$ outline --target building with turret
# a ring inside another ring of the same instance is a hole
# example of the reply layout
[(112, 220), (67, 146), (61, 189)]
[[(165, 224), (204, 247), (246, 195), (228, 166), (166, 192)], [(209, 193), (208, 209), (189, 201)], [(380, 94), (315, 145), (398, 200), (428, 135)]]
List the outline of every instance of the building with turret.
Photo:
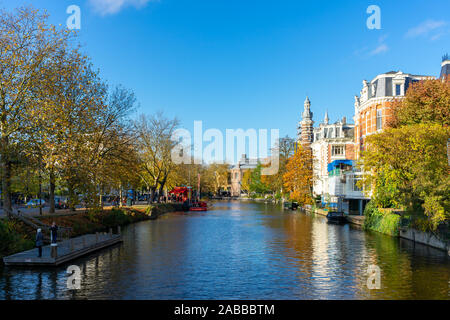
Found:
[(441, 68), (440, 79), (444, 81), (450, 82), (450, 58), (448, 54), (445, 54), (442, 59)]
[(304, 110), (302, 114), (302, 119), (299, 123), (298, 128), (298, 137), (297, 139), (299, 144), (309, 146), (313, 141), (313, 127), (314, 123), (312, 119), (313, 119), (313, 114), (310, 109), (311, 103), (308, 97), (306, 97), (306, 99), (304, 103)]
[(309, 98), (306, 98), (304, 105), (304, 110), (302, 114), (302, 119), (299, 123), (298, 140), (300, 144), (310, 146), (313, 154), (313, 171), (314, 179), (313, 192), (315, 196), (320, 196), (323, 205), (337, 207), (341, 210), (347, 213), (359, 214), (362, 212), (364, 196), (361, 190), (357, 187), (356, 183), (360, 178), (360, 174), (356, 172), (355, 165), (356, 156), (355, 152), (354, 131), (355, 125), (347, 122), (345, 117), (331, 124), (328, 110), (325, 114), (324, 120), (317, 127), (313, 127), (313, 115)]

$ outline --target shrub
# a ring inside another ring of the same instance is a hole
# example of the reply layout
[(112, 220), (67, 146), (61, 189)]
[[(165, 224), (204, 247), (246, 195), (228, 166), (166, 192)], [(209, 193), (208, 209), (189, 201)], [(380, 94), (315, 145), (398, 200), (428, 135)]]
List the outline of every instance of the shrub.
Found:
[(16, 232), (15, 227), (15, 221), (0, 221), (0, 257), (9, 255), (18, 252), (31, 249), (34, 247), (34, 241), (26, 238), (26, 237)]
[(113, 227), (119, 225), (124, 225), (128, 224), (132, 221), (131, 217), (127, 215), (124, 211), (118, 209), (114, 209), (112, 210), (107, 212), (102, 218), (102, 224), (106, 227)]
[(383, 211), (376, 207), (373, 201), (370, 201), (367, 205), (364, 212), (365, 216), (364, 226), (363, 226), (365, 230), (371, 230), (379, 232), (385, 234), (393, 236), (399, 236), (400, 221), (401, 219), (400, 215), (392, 213), (388, 211), (383, 212)]

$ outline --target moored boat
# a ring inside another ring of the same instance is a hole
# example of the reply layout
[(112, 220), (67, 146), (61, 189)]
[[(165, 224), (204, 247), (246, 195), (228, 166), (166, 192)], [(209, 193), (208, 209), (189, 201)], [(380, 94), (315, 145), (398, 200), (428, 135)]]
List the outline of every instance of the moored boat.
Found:
[(197, 202), (193, 202), (190, 207), (189, 210), (190, 211), (206, 211), (208, 210), (207, 203), (203, 201), (199, 201)]
[(343, 212), (329, 212), (327, 215), (328, 222), (337, 223), (346, 223), (347, 221), (347, 220)]
[(293, 210), (297, 210), (298, 206), (298, 203), (296, 202), (284, 202), (283, 207), (284, 209)]

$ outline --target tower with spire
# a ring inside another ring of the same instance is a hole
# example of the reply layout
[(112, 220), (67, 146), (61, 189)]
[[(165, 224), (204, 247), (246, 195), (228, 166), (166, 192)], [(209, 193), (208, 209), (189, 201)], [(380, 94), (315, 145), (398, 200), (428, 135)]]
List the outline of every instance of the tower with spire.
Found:
[(442, 81), (446, 81), (450, 82), (450, 56), (447, 54), (445, 54), (442, 58), (441, 69), (440, 78)]
[(329, 119), (328, 112), (327, 109), (325, 115), (324, 120), (324, 124), (329, 124)]
[(308, 97), (306, 97), (306, 99), (304, 103), (304, 110), (302, 114), (302, 119), (299, 123), (298, 130), (298, 142), (303, 145), (310, 145), (313, 141), (313, 125), (314, 123), (312, 119), (313, 118), (313, 114), (310, 109), (311, 103)]

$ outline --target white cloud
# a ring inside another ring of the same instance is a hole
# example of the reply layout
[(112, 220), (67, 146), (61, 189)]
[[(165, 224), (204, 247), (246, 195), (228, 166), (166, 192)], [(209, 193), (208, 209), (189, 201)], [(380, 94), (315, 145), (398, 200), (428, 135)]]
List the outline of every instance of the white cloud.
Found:
[(370, 55), (375, 55), (383, 53), (388, 51), (389, 49), (389, 48), (386, 44), (382, 43), (384, 44), (381, 44), (375, 48), (375, 49), (370, 52)]
[[(442, 20), (441, 21), (433, 20), (428, 20), (423, 22), (417, 26), (408, 30), (405, 36), (408, 38), (411, 38), (423, 35), (427, 35), (435, 31), (439, 30), (443, 27), (447, 25), (447, 22)], [(436, 35), (432, 36), (436, 38)]]
[(106, 15), (115, 14), (122, 10), (124, 8), (128, 6), (132, 6), (136, 8), (140, 8), (144, 6), (149, 2), (154, 0), (88, 0), (95, 11), (102, 15)]

